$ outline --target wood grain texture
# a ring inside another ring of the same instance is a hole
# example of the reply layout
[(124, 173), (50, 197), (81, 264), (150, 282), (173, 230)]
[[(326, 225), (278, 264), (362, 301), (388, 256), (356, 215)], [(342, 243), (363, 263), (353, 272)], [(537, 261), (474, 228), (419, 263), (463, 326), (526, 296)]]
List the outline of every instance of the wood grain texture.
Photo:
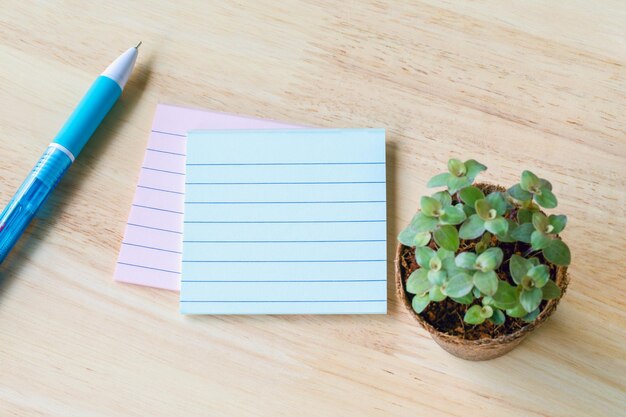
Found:
[[(150, 1), (62, 2), (3, 0), (0, 6), (0, 205), (6, 203), (95, 76), (120, 52), (143, 39), (139, 62), (124, 95), (60, 185), (40, 217), (0, 269), (0, 416), (41, 416), (365, 416), (615, 416), (622, 415), (626, 401), (626, 263), (623, 252), (626, 247), (626, 8), (622, 0), (525, 2), (420, 0), (401, 2), (274, 1), (262, 0), (235, 2)], [(160, 102), (189, 105), (321, 127), (385, 127), (388, 133), (389, 309), (388, 316), (184, 317), (178, 313), (178, 294), (114, 283), (112, 275), (156, 103)], [(490, 167), (483, 180), (511, 185), (525, 167), (553, 181), (562, 212), (571, 220), (564, 235), (573, 252), (570, 289), (552, 319), (508, 356), (486, 363), (468, 363), (445, 354), (413, 321), (393, 294), (392, 256), (397, 232), (410, 219), (429, 179), (452, 155), (478, 159)]]

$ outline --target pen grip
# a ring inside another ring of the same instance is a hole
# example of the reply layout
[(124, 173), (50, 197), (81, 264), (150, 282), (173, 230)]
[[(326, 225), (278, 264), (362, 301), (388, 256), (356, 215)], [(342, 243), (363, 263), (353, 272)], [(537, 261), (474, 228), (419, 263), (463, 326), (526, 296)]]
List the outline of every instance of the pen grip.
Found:
[(119, 85), (111, 79), (105, 76), (99, 76), (94, 82), (70, 116), (53, 141), (53, 142), (62, 146), (66, 149), (76, 158), (92, 135), (120, 96), (122, 91)]
[(42, 156), (0, 216), (0, 263), (5, 259), (36, 213), (45, 202), (52, 191), (72, 163), (66, 153), (51, 145)]

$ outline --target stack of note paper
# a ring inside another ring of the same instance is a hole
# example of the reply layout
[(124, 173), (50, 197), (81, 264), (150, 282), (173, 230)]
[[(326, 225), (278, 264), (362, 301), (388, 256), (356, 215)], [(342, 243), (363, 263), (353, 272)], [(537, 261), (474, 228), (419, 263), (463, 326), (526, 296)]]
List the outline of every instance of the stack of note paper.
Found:
[(159, 104), (157, 111), (118, 261), (115, 280), (180, 291), (180, 311), (189, 314), (370, 314), (386, 312), (386, 214), (385, 133), (379, 129), (306, 129), (277, 122)]

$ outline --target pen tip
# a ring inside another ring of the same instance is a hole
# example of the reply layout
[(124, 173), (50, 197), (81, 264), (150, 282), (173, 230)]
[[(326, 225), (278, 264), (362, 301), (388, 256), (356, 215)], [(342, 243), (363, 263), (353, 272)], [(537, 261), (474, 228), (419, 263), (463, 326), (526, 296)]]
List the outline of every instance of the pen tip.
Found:
[(142, 43), (142, 41), (139, 41), (135, 47), (133, 48), (138, 49)]

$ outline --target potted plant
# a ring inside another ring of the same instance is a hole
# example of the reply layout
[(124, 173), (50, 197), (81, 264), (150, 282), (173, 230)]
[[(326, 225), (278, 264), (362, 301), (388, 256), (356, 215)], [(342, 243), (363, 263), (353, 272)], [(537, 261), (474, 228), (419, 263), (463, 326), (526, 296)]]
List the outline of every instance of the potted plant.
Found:
[(452, 158), (448, 163), (448, 172), (434, 176), (428, 183), (428, 187), (446, 187), (442, 190), (421, 198), (420, 209), (400, 235), (396, 255), (396, 286), (399, 297), (413, 316), (431, 335), (442, 348), (458, 357), (471, 360), (485, 360), (500, 356), (517, 346), (526, 335), (545, 321), (554, 311), (568, 284), (567, 267), (570, 263), (570, 251), (559, 235), (566, 226), (567, 216), (547, 214), (542, 210), (556, 208), (557, 200), (549, 182), (528, 171), (522, 172), (520, 182), (507, 190), (500, 186), (473, 182), (477, 175), (487, 168), (475, 160), (462, 161)]

